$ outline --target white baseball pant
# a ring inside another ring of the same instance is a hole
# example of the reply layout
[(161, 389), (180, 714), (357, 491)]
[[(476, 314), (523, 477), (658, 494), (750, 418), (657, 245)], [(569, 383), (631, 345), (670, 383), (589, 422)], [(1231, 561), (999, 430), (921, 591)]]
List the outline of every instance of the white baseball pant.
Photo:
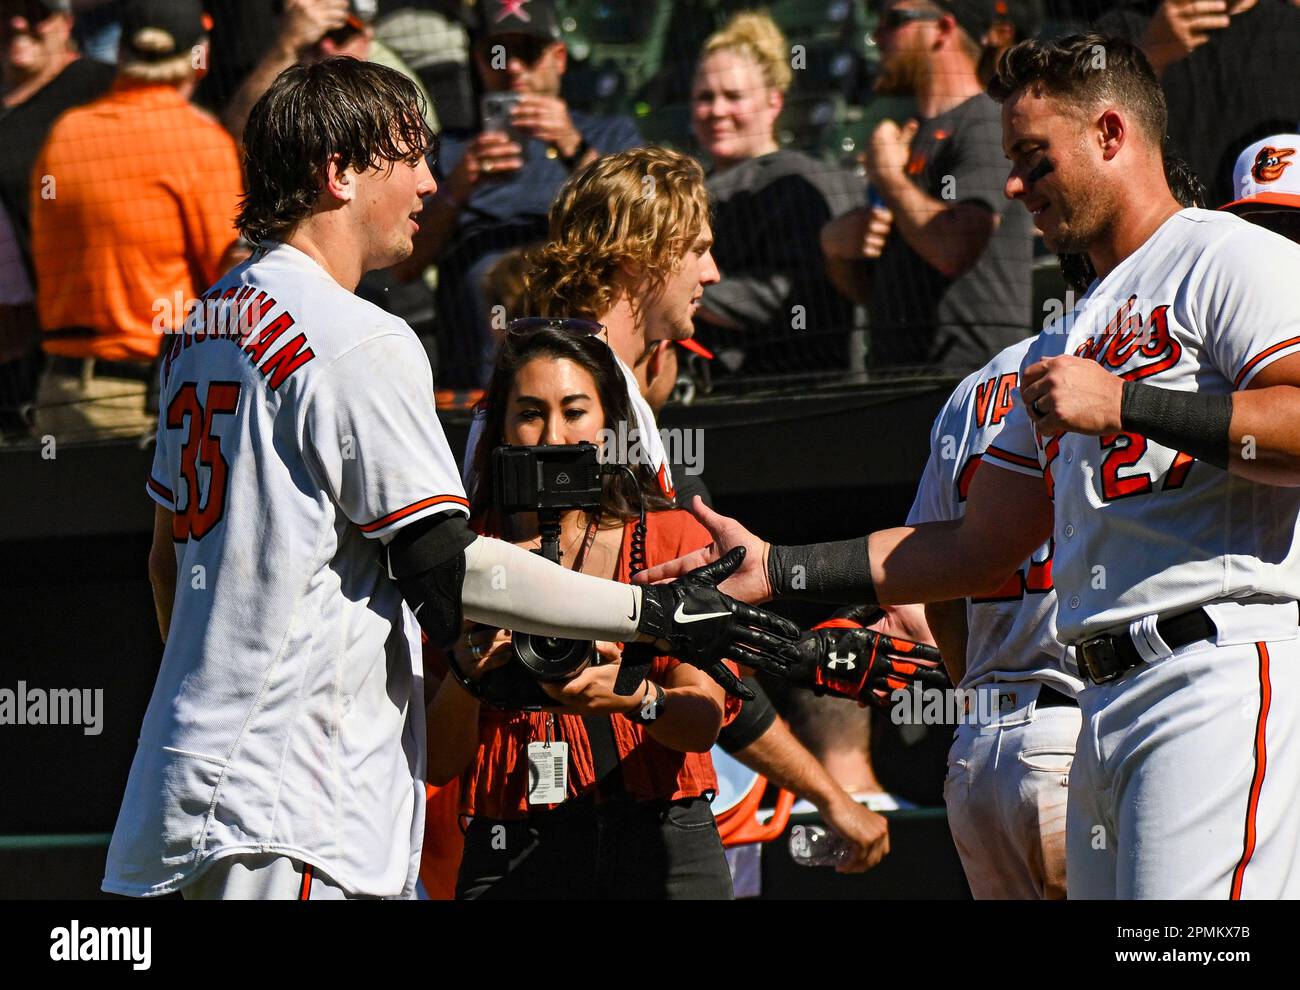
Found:
[(1068, 867), (1071, 898), (1166, 899), (1300, 898), (1300, 820), (1294, 812), (1300, 796), (1300, 640), (1296, 640), (1295, 607), (1217, 605), (1208, 606), (1219, 630), (1215, 641), (1199, 641), (1172, 652), (1155, 631), (1153, 622), (1140, 620), (1152, 659), (1110, 683), (1089, 686), (1080, 697), (1084, 721), (1071, 781), (1068, 820)]
[(1067, 786), (1081, 720), (1078, 706), (1037, 707), (1041, 683), (1037, 681), (986, 683), (971, 690), (997, 694), (990, 705), (981, 704), (976, 708), (998, 713), (987, 725), (968, 721), (958, 725), (949, 754), (944, 792), (951, 832), (973, 896), (977, 899), (1060, 899), (1065, 896), (1066, 876), (1065, 850)]

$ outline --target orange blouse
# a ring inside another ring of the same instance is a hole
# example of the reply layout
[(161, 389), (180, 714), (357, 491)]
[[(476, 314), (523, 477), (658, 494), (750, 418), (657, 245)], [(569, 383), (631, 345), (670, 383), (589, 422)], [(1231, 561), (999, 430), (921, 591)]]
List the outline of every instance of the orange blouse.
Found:
[[(596, 783), (592, 751), (581, 716), (544, 712), (503, 711), (484, 705), (480, 711), (478, 752), (460, 780), (460, 814), (498, 819), (517, 819), (552, 806), (530, 805), (527, 800), (528, 774), (527, 747), (530, 742), (546, 740), (549, 720), (554, 719), (553, 739), (569, 745), (568, 800), (584, 794)], [(623, 788), (634, 801), (675, 800), (700, 796), (717, 790), (717, 780), (709, 753), (684, 753), (665, 747), (649, 736), (644, 728), (620, 714), (610, 717), (622, 772)], [(691, 514), (681, 509), (647, 514), (646, 567), (665, 562), (709, 544), (712, 538)], [(630, 581), (629, 564), (634, 522), (626, 523), (614, 580)], [(661, 684), (680, 661), (670, 657), (656, 657), (648, 678)], [(426, 667), (446, 675), (446, 662), (441, 652), (425, 644)], [(724, 725), (738, 714), (741, 702), (728, 694), (724, 714)]]

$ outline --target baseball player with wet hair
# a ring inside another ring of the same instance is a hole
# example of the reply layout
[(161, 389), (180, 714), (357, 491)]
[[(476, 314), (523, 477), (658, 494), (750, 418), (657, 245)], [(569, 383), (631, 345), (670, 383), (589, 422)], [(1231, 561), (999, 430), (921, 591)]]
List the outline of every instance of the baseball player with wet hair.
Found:
[[(1081, 723), (1077, 697), (1083, 686), (1073, 657), (1056, 638), (1056, 595), (1052, 580), (1052, 543), (1049, 539), (994, 593), (957, 602), (931, 603), (925, 612), (953, 680), (965, 692), (988, 692), (989, 700), (975, 699), (955, 731), (944, 792), (950, 827), (972, 893), (978, 899), (1058, 899), (1066, 895), (1066, 784)], [(976, 471), (1010, 414), (1023, 360), (1033, 341), (1028, 339), (1009, 348), (958, 384), (933, 423), (930, 453), (907, 523), (960, 519)], [(1166, 154), (1165, 169), (1173, 196), (1184, 206), (1203, 207), (1204, 188), (1185, 163)], [(1060, 256), (1070, 289), (1084, 294), (1096, 277), (1086, 252)], [(993, 713), (993, 721), (976, 721), (985, 712)]]
[(1004, 53), (989, 91), (1002, 105), (1004, 150), (1011, 163), (1005, 191), (1027, 207), (1050, 250), (1088, 253), (1098, 277), (1080, 302), (1035, 339), (1021, 365), (1019, 395), (973, 478), (962, 519), (900, 527), (835, 544), (769, 546), (733, 520), (705, 513), (714, 547), (647, 572), (646, 580), (664, 579), (743, 544), (751, 553), (723, 588), (749, 602), (784, 596), (887, 602), (936, 601), (994, 593), (1037, 547), (1052, 538), (1058, 639), (1073, 648), (1085, 687), (1079, 697), (1083, 725), (1069, 779), (1067, 850), (1069, 896), (1084, 898), (1275, 898), (1300, 896), (1295, 806), (1300, 790), (1300, 646), (1297, 625), (1300, 590), (1300, 399), (1300, 246), (1228, 213), (1182, 208), (1170, 192), (1161, 158), (1167, 113), (1158, 81), (1140, 50), (1117, 37), (1084, 34), (1018, 44)]
[(457, 637), (463, 617), (498, 627), (577, 639), (656, 643), (746, 695), (721, 659), (772, 663), (798, 630), (783, 620), (727, 598), (713, 588), (739, 559), (660, 589), (641, 589), (568, 571), (507, 543), (477, 536), (466, 527), (466, 498), (434, 409), (432, 374), (420, 342), (404, 322), (359, 299), (353, 292), (362, 275), (408, 257), (423, 197), (436, 191), (426, 158), (432, 143), (413, 84), (391, 69), (343, 57), (286, 70), (253, 109), (244, 137), (248, 187), (238, 225), (259, 250), (210, 289), (163, 352), (160, 423), (148, 491), (157, 504), (150, 570), (165, 650), (108, 856), (104, 889), (139, 896), (177, 891), (194, 898), (410, 897), (414, 889), (423, 824), (424, 738), (419, 631), (441, 644)]

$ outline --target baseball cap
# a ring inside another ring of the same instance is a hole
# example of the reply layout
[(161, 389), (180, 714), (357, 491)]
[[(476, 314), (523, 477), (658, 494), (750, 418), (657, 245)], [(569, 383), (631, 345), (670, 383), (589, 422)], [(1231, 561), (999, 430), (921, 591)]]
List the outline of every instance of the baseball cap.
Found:
[(1044, 17), (1044, 7), (1043, 0), (993, 0), (991, 23), (1008, 22), (1014, 26), (1020, 38), (1027, 39), (1036, 35), (1040, 30)]
[[(205, 35), (203, 0), (127, 0), (122, 9), (120, 17), (122, 30), (121, 45), (123, 53), (131, 60), (145, 62), (159, 61), (171, 58), (197, 44)], [(141, 44), (140, 34), (146, 30), (160, 32), (170, 36), (170, 47)]]
[(1300, 209), (1300, 133), (1283, 133), (1269, 136), (1248, 146), (1238, 157), (1234, 168), (1233, 187), (1241, 197), (1224, 205), (1219, 209), (1236, 213), (1262, 212), (1277, 209)]
[(959, 25), (976, 44), (980, 44), (986, 33), (995, 22), (1008, 21), (1013, 24), (1022, 37), (1030, 37), (1038, 31), (1043, 17), (1043, 0), (931, 0), (935, 5), (951, 14)]
[(952, 15), (958, 24), (970, 37), (978, 45), (993, 22), (993, 0), (933, 0), (935, 5)]
[(551, 40), (560, 40), (561, 32), (554, 0), (482, 0), (481, 4), (481, 33), (484, 37), (506, 34), (527, 34)]

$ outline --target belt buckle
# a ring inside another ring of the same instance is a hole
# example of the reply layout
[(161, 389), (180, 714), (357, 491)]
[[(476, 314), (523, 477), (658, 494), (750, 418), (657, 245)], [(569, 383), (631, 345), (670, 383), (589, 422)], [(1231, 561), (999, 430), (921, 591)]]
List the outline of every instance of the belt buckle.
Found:
[(1093, 683), (1100, 684), (1116, 679), (1123, 671), (1115, 647), (1115, 637), (1108, 635), (1100, 635), (1078, 643), (1076, 656), (1084, 673)]

